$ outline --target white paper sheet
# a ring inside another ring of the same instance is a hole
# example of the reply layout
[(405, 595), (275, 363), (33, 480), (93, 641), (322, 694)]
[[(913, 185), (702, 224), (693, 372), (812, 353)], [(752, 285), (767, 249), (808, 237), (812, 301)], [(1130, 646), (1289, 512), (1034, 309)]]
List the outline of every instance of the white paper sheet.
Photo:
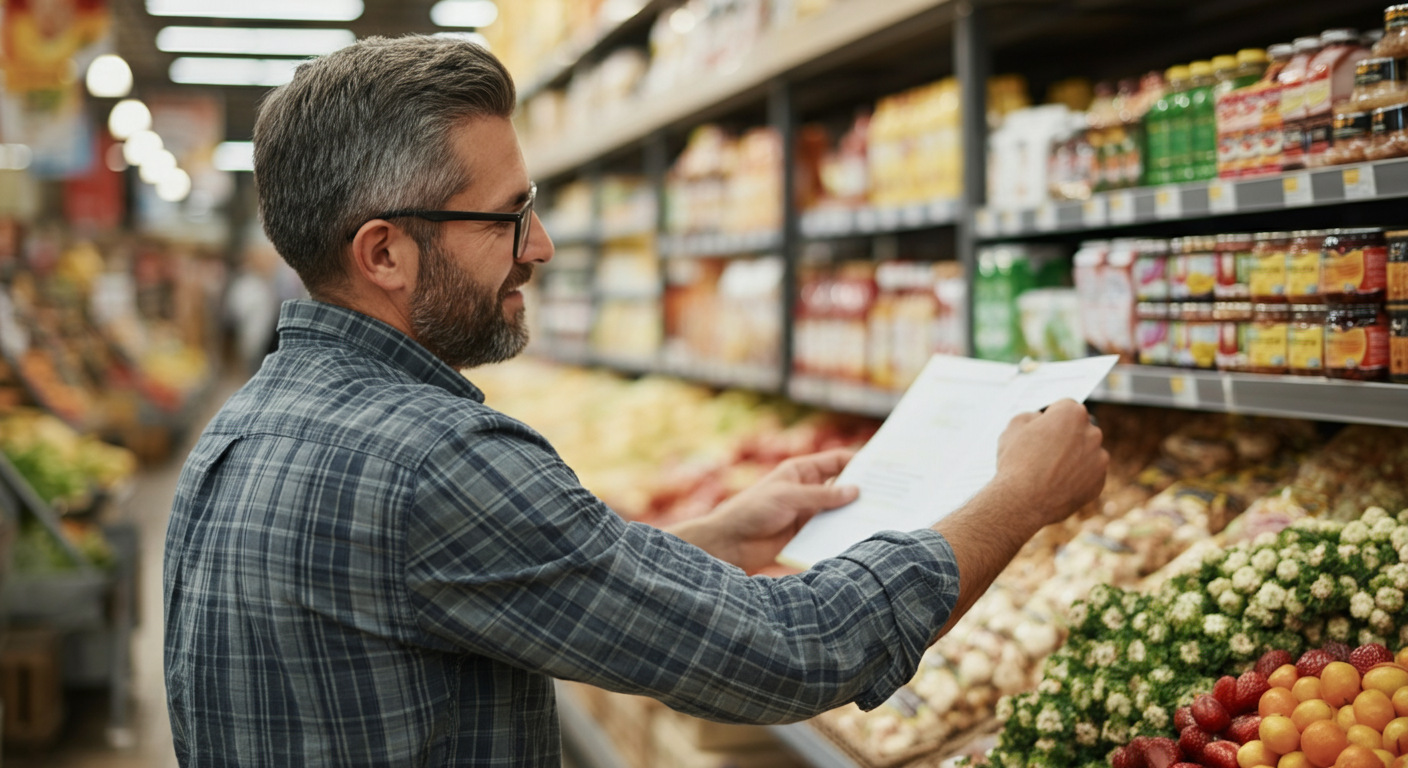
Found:
[(1022, 412), (1037, 411), (1065, 397), (1083, 402), (1112, 369), (1118, 357), (1106, 356), (1056, 363), (1044, 363), (1023, 374), (1016, 365), (935, 354), (870, 442), (864, 445), (836, 481), (860, 487), (860, 497), (850, 505), (818, 514), (783, 551), (780, 560), (802, 568), (839, 553), (882, 530), (908, 531), (929, 527), (962, 505), (995, 476), (998, 439), (1012, 417)]

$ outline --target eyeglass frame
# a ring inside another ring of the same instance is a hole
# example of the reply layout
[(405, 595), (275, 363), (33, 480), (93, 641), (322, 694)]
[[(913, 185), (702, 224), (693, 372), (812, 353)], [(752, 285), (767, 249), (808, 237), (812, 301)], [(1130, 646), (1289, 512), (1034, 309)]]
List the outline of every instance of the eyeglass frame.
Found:
[(479, 212), (438, 210), (408, 209), (394, 210), (370, 217), (348, 236), (349, 242), (355, 239), (357, 231), (368, 222), (380, 219), (388, 219), (412, 217), (438, 223), (453, 221), (510, 222), (515, 224), (513, 252), (513, 261), (518, 262), (521, 253), (525, 252), (532, 226), (532, 216), (538, 188), (536, 183), (531, 183), (526, 204), (517, 213)]

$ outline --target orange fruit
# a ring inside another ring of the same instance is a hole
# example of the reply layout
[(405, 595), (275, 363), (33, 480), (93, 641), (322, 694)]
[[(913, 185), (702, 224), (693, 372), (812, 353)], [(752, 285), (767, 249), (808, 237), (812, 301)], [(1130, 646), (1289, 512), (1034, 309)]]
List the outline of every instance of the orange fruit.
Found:
[(1397, 690), (1391, 696), (1391, 700), (1394, 705), (1396, 714), (1401, 717), (1408, 716), (1408, 686)]
[(1289, 716), (1299, 702), (1289, 688), (1282, 687), (1273, 687), (1261, 696), (1258, 706), (1258, 714), (1264, 718), (1271, 715), (1282, 715)]
[(1398, 651), (1395, 657), (1395, 662), (1408, 668), (1408, 647), (1404, 647)]
[[(1312, 765), (1316, 768), (1329, 768), (1336, 764), (1336, 760), (1349, 744), (1345, 732), (1335, 723), (1327, 718), (1311, 722), (1302, 730), (1301, 741), (1301, 748)], [(1347, 765), (1340, 768), (1349, 768)]]
[(1320, 699), (1311, 699), (1297, 704), (1290, 717), (1304, 736), (1307, 726), (1316, 721), (1332, 721), (1335, 713), (1327, 703)]
[(1384, 730), (1385, 726), (1397, 716), (1391, 701), (1381, 690), (1367, 689), (1359, 693), (1354, 700), (1355, 717), (1357, 722), (1371, 727), (1380, 732)]
[(1390, 768), (1395, 758), (1393, 754), (1383, 749), (1375, 749), (1374, 752), (1379, 758), (1384, 768)]
[(1336, 723), (1347, 732), (1351, 726), (1358, 724), (1353, 706), (1343, 706), (1338, 709), (1335, 718)]
[(1367, 725), (1356, 724), (1346, 729), (1346, 737), (1351, 744), (1358, 744), (1372, 750), (1383, 748), (1383, 736), (1379, 731)]
[(1356, 744), (1351, 744), (1340, 752), (1333, 764), (1335, 768), (1383, 768), (1382, 762), (1372, 749)]
[(1408, 751), (1408, 717), (1398, 717), (1391, 721), (1384, 727), (1382, 747), (1394, 755), (1401, 755)]
[(1258, 734), (1262, 742), (1275, 753), (1283, 756), (1298, 751), (1300, 742), (1300, 733), (1292, 720), (1284, 715), (1264, 716), (1259, 726)]
[(1400, 755), (1394, 759), (1390, 767), (1391, 768), (1408, 768), (1408, 755)]
[(1313, 768), (1303, 752), (1295, 751), (1281, 756), (1277, 764), (1277, 768)]
[(1387, 696), (1391, 696), (1401, 688), (1408, 686), (1408, 669), (1395, 663), (1385, 662), (1376, 665), (1363, 675), (1362, 686), (1365, 690), (1373, 689), (1381, 691)]
[(1320, 676), (1320, 689), (1323, 697), (1331, 706), (1340, 707), (1353, 700), (1360, 691), (1360, 675), (1357, 669), (1346, 662), (1335, 661), (1327, 664)]
[(1238, 749), (1237, 758), (1240, 768), (1257, 768), (1261, 766), (1271, 766), (1276, 764), (1279, 756), (1272, 752), (1261, 740), (1251, 740), (1244, 744)]
[(1276, 687), (1291, 688), (1299, 677), (1299, 674), (1294, 664), (1286, 664), (1279, 667), (1268, 676), (1268, 682), (1271, 686)]
[(1319, 678), (1311, 676), (1306, 676), (1296, 680), (1292, 687), (1292, 691), (1298, 701), (1303, 702), (1311, 700), (1322, 699), (1322, 684)]

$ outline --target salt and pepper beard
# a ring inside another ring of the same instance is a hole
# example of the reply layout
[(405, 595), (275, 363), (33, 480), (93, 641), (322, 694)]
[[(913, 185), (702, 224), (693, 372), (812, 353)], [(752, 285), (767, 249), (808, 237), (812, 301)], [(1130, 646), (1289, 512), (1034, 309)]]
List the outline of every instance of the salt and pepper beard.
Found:
[(417, 285), (409, 303), (409, 320), (417, 341), (443, 362), (458, 369), (502, 362), (519, 354), (527, 344), (529, 335), (523, 307), (519, 307), (511, 318), (504, 318), (503, 304), (507, 297), (530, 279), (533, 271), (532, 265), (516, 262), (498, 290), (492, 292), (477, 284), (467, 272), (456, 267), (452, 257), (437, 242), (423, 243)]

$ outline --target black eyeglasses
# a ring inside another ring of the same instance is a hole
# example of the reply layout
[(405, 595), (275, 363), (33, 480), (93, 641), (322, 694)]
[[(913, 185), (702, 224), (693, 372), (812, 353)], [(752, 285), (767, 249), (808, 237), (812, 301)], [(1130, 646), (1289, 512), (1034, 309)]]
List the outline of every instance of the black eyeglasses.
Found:
[[(476, 212), (414, 209), (390, 211), (371, 217), (366, 221), (407, 217), (418, 218), (432, 222), (463, 221), (514, 222), (515, 226), (513, 260), (517, 261), (520, 255), (526, 252), (527, 243), (532, 223), (531, 219), (537, 191), (536, 183), (530, 185), (528, 199), (523, 209), (514, 213)], [(348, 235), (348, 241), (355, 239), (356, 231)]]

